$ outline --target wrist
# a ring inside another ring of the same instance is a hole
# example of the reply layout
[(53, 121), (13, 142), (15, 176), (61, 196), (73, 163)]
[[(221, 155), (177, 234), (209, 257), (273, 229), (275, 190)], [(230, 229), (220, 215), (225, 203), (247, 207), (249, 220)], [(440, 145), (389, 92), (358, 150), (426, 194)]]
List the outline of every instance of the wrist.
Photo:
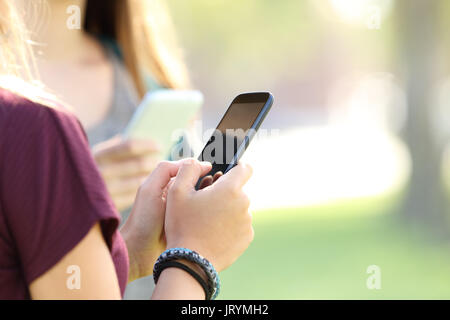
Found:
[[(209, 260), (194, 250), (185, 247), (175, 246), (176, 247), (171, 247), (162, 253), (157, 260), (154, 266), (153, 276), (156, 284), (161, 273), (167, 267), (167, 263), (171, 261), (177, 261), (179, 266), (181, 261), (186, 261), (195, 265), (194, 268), (190, 268), (186, 271), (191, 274), (192, 277), (196, 279), (204, 291), (208, 300), (216, 298), (220, 291), (220, 281), (219, 276), (216, 270)], [(202, 272), (197, 274), (193, 269), (200, 268)], [(176, 243), (170, 242), (171, 245)]]
[[(172, 249), (175, 248), (186, 248), (196, 252), (204, 257), (209, 261), (215, 266), (212, 256), (206, 249), (199, 244), (198, 245), (198, 241), (181, 240), (179, 241), (175, 241), (168, 243), (167, 242), (166, 250)], [(185, 260), (186, 259), (183, 259), (183, 264)]]
[(158, 273), (154, 275), (155, 284), (157, 284), (163, 273), (166, 272), (167, 276), (167, 269), (177, 269), (178, 271), (182, 271), (192, 279), (186, 279), (186, 281), (189, 281), (193, 292), (203, 292), (203, 295), (196, 295), (197, 297), (199, 296), (206, 300), (210, 296), (208, 284), (208, 276), (199, 265), (188, 260), (184, 259), (175, 259), (175, 260), (163, 262), (161, 265), (162, 270)]
[(152, 295), (152, 299), (165, 300), (201, 300), (205, 299), (205, 294), (202, 288), (194, 278), (183, 270), (175, 268), (167, 268), (162, 271)]
[(138, 260), (135, 248), (135, 241), (132, 236), (132, 231), (131, 233), (127, 227), (126, 229), (126, 223), (120, 230), (121, 235), (126, 245), (128, 253), (129, 267), (128, 278), (128, 282), (131, 282), (137, 279), (142, 277), (141, 275), (140, 264)]

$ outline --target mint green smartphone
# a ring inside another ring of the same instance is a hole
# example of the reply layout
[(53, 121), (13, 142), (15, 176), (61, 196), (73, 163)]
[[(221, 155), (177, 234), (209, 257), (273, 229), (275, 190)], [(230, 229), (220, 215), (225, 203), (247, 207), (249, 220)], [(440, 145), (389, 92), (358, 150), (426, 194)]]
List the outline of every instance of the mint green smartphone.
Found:
[(193, 90), (181, 90), (164, 89), (153, 91), (146, 94), (123, 133), (124, 139), (152, 139), (160, 145), (162, 154), (165, 156), (169, 155), (172, 147), (177, 141), (183, 131), (188, 127), (189, 123), (201, 109), (204, 100), (201, 92)]

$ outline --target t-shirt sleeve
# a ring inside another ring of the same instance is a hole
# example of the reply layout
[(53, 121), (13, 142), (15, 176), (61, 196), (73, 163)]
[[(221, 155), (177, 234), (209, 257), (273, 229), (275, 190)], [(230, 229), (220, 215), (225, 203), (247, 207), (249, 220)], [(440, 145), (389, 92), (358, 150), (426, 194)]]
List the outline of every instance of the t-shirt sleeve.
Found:
[(41, 275), (51, 268), (78, 244), (96, 223), (100, 223), (103, 235), (110, 249), (119, 224), (119, 216), (113, 205), (106, 188), (90, 152), (85, 134), (76, 118), (69, 113), (42, 106), (25, 107), (19, 106), (8, 116), (5, 127), (2, 131), (5, 135), (3, 140), (0, 170), (2, 177), (0, 187), (2, 206), (22, 266), (25, 279), (28, 285)]

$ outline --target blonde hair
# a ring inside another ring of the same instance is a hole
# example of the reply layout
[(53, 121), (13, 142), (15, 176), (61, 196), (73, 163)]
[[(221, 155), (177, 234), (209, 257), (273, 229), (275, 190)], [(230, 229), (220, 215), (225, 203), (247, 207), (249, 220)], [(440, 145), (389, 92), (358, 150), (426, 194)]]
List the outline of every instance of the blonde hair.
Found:
[[(186, 68), (180, 53), (170, 17), (164, 4), (158, 0), (87, 0), (85, 23), (84, 30), (89, 33), (101, 37), (106, 36), (117, 42), (121, 50), (125, 64), (131, 75), (139, 94), (143, 96), (147, 90), (145, 75), (151, 75), (160, 86), (177, 89), (190, 87)], [(14, 1), (0, 0), (0, 75), (19, 78), (30, 84), (40, 84), (38, 70), (35, 64), (30, 38), (23, 19), (19, 14)], [(45, 0), (26, 0), (28, 5), (34, 6), (32, 13), (45, 6)]]
[(185, 65), (181, 57), (181, 53), (178, 47), (172, 22), (166, 6), (159, 0), (88, 0), (86, 8), (85, 24), (84, 28), (87, 32), (96, 36), (111, 38), (116, 41), (121, 50), (125, 64), (133, 79), (136, 87), (142, 97), (146, 92), (145, 73), (151, 75), (159, 85), (169, 88), (185, 88), (189, 86), (189, 82)]
[(20, 78), (28, 82), (34, 82), (38, 77), (37, 69), (33, 57), (33, 53), (22, 17), (20, 17), (17, 10), (12, 1), (0, 0), (0, 73), (3, 77), (7, 76)]
[[(53, 95), (44, 90), (42, 84), (39, 79), (39, 75), (34, 56), (28, 32), (24, 22), (24, 17), (20, 16), (19, 12), (15, 4), (8, 0), (0, 0), (0, 87), (23, 97), (34, 102), (53, 108), (60, 108), (64, 105)], [(33, 0), (32, 5), (38, 5), (45, 0)], [(70, 109), (65, 106), (64, 109)]]

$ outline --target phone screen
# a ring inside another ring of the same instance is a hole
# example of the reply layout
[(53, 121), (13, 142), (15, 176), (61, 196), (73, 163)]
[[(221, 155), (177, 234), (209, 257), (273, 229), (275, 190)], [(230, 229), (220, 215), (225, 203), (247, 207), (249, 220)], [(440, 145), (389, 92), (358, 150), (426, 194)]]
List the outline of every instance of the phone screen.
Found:
[(227, 111), (204, 148), (199, 158), (200, 161), (208, 161), (213, 165), (211, 171), (206, 175), (213, 175), (220, 171), (225, 173), (242, 144), (246, 142), (246, 137), (251, 129), (257, 131), (254, 127), (255, 122), (263, 110), (267, 100), (266, 101), (250, 102), (233, 102)]

